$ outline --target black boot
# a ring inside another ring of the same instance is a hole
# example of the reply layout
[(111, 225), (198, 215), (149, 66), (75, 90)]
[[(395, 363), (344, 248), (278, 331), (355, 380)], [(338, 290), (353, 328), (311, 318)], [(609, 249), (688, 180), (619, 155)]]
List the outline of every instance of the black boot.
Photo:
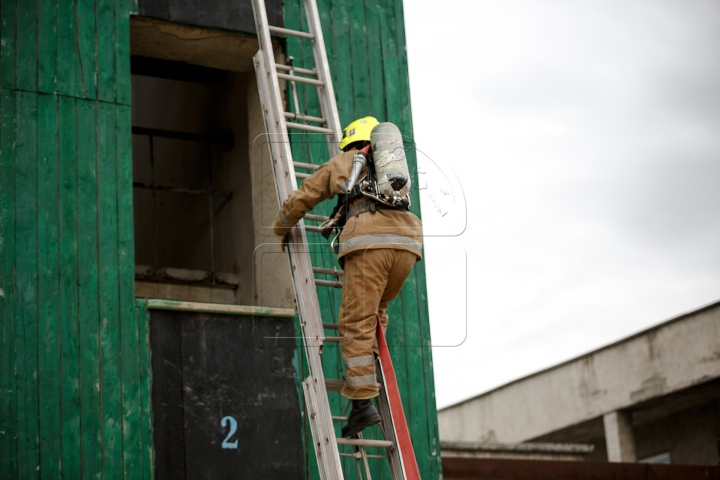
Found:
[(342, 428), (342, 437), (351, 437), (362, 431), (364, 429), (370, 426), (381, 422), (382, 419), (369, 398), (364, 400), (352, 400), (352, 409), (348, 419), (347, 425)]

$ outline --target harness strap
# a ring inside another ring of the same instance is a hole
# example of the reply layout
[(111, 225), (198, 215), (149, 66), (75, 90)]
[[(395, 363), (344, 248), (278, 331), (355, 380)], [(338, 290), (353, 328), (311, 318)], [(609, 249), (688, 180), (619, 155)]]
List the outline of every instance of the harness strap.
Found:
[(406, 211), (406, 209), (391, 207), (375, 201), (365, 198), (362, 199), (362, 200), (356, 203), (349, 207), (346, 219), (349, 219), (353, 217), (369, 211), (373, 212), (377, 210), (395, 210)]

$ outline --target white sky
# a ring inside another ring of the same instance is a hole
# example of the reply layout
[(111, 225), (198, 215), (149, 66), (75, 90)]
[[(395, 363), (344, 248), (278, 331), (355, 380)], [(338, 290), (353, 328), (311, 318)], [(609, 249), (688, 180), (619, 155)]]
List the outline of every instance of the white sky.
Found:
[(512, 0), (443, 1), (409, 0), (404, 3), (416, 145), (419, 150), (424, 217), (427, 235), (442, 235), (426, 239), (426, 259), (433, 342), (434, 367), (438, 407), (446, 406), (594, 349), (672, 317), (720, 299), (720, 3), (715, 0)]

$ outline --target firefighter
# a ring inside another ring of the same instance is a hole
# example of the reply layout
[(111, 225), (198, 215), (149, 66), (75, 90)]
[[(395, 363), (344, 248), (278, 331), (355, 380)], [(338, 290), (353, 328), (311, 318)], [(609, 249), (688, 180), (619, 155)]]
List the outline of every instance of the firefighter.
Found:
[(370, 145), (372, 131), (379, 123), (374, 117), (366, 117), (354, 121), (345, 128), (339, 147), (343, 152), (319, 167), (313, 175), (303, 181), (299, 189), (290, 194), (280, 209), (273, 224), (273, 232), (282, 239), (303, 216), (324, 200), (340, 195), (346, 202), (347, 213), (339, 240), (338, 259), (344, 270), (342, 294), (339, 316), (339, 329), (343, 358), (346, 368), (346, 383), (340, 393), (353, 401), (347, 425), (341, 430), (344, 437), (351, 437), (369, 426), (380, 422), (381, 418), (371, 400), (380, 393), (375, 371), (376, 325), (378, 314), (384, 331), (388, 325), (387, 303), (396, 298), (416, 261), (421, 260), (422, 238), (421, 220), (407, 209), (407, 202), (395, 208), (361, 195), (354, 198), (345, 190), (356, 152)]

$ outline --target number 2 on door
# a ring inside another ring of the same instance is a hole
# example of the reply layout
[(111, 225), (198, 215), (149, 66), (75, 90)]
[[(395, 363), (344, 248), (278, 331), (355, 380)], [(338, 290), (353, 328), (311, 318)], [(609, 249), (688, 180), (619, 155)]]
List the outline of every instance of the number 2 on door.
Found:
[(221, 419), (221, 426), (225, 428), (228, 423), (231, 429), (228, 434), (224, 440), (221, 445), (223, 449), (238, 449), (238, 442), (237, 438), (234, 442), (228, 442), (235, 433), (237, 429), (237, 421), (231, 416), (227, 416)]

